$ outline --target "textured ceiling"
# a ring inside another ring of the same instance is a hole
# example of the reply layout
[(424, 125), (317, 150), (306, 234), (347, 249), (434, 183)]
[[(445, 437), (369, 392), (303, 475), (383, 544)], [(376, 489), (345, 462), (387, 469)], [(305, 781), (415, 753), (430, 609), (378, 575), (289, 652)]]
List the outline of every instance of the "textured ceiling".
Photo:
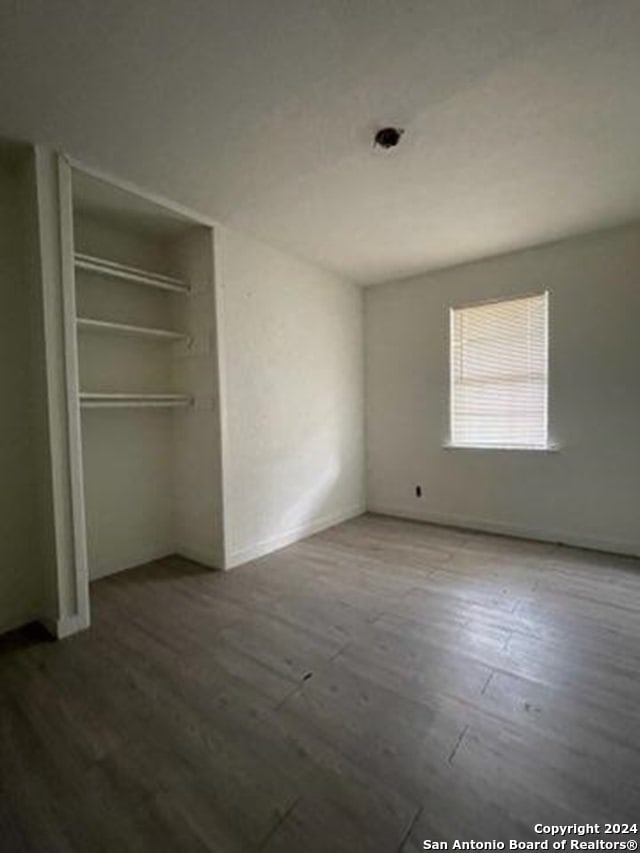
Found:
[[(0, 0), (0, 134), (52, 144), (83, 160), (167, 196), (361, 283), (377, 282), (620, 223), (640, 216), (640, 0), (177, 0)], [(401, 145), (391, 153), (372, 149), (371, 140), (376, 127), (395, 122), (407, 129)]]

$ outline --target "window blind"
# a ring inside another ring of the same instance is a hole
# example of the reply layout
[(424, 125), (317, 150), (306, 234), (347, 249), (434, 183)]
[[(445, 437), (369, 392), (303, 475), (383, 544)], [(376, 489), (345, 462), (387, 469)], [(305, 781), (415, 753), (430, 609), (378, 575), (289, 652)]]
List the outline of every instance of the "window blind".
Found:
[(547, 448), (548, 354), (548, 292), (537, 295), (454, 309), (450, 311), (451, 337), (451, 386), (450, 391), (451, 445), (472, 447)]

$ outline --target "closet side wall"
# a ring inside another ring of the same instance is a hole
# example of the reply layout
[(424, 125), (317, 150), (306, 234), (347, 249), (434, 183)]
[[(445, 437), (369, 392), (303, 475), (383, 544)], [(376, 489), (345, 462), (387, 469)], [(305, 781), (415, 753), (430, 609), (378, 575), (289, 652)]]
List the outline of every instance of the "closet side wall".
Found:
[(226, 566), (233, 567), (364, 512), (363, 436), (364, 432), (362, 294), (358, 287), (228, 228), (218, 228), (216, 261), (222, 287), (221, 352), (225, 360), (223, 387), (227, 436), (224, 459)]
[(191, 339), (188, 346), (182, 348), (174, 362), (176, 387), (188, 389), (194, 399), (193, 408), (174, 412), (174, 502), (178, 553), (214, 568), (223, 568), (225, 560), (223, 537), (222, 440), (221, 436), (216, 293), (214, 254), (214, 232), (209, 226), (192, 230), (177, 245), (176, 258), (181, 271), (192, 284), (192, 294), (180, 304), (180, 327), (190, 331)]

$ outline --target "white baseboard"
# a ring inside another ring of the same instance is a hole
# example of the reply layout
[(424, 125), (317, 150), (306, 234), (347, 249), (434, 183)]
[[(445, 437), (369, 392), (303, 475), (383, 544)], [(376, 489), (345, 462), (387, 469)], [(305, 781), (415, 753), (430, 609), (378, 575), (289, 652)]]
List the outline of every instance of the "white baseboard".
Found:
[(63, 639), (86, 629), (90, 628), (90, 617), (78, 614), (54, 619), (39, 619), (40, 622), (50, 635), (56, 639)]
[(640, 542), (633, 542), (604, 539), (573, 531), (544, 529), (454, 514), (444, 514), (427, 512), (422, 513), (412, 508), (399, 507), (377, 504), (369, 504), (367, 511), (376, 514), (402, 518), (440, 525), (541, 541), (587, 549), (633, 556), (640, 556)]
[(365, 505), (357, 505), (339, 513), (310, 521), (306, 523), (242, 549), (230, 553), (225, 562), (225, 569), (230, 569), (280, 549), (321, 531), (363, 514), (366, 510)]

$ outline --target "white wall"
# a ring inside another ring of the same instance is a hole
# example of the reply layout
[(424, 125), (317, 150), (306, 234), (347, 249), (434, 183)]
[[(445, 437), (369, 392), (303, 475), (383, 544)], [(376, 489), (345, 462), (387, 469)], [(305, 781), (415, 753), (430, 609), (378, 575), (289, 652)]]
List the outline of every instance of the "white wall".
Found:
[(24, 165), (0, 150), (0, 279), (2, 299), (0, 314), (0, 387), (3, 399), (0, 421), (0, 541), (2, 550), (0, 562), (0, 631), (19, 625), (40, 615), (44, 594), (44, 581), (40, 556), (40, 512), (37, 473), (37, 447), (32, 355), (31, 293), (24, 264), (25, 230)]
[[(368, 477), (368, 507), (374, 511), (640, 554), (640, 226), (634, 226), (574, 239), (369, 289), (366, 295)], [(538, 291), (550, 289), (550, 430), (560, 449), (553, 453), (443, 449), (448, 433), (448, 308), (453, 305)], [(423, 485), (423, 498), (415, 497), (415, 484)]]
[(362, 294), (357, 287), (234, 232), (222, 228), (218, 235), (217, 266), (222, 297), (221, 314), (226, 395), (225, 506), (226, 565), (233, 566), (363, 511), (363, 371)]

